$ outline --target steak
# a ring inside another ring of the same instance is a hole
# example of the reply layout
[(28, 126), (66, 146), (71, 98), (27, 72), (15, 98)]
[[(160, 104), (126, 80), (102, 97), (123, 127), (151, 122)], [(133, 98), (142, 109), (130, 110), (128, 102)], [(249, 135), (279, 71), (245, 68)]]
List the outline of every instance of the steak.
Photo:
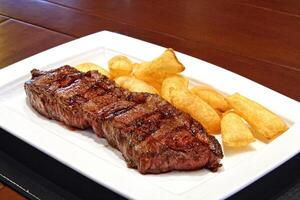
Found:
[(105, 138), (110, 145), (118, 149), (122, 154), (127, 163), (128, 167), (137, 168), (139, 172), (144, 174), (149, 173), (160, 173), (175, 170), (193, 170), (202, 168), (206, 168), (216, 172), (221, 165), (220, 160), (223, 156), (221, 147), (217, 140), (212, 136), (208, 135), (202, 125), (187, 114), (178, 110), (173, 106), (158, 95), (145, 93), (135, 93), (119, 87), (105, 76), (95, 71), (83, 73), (70, 66), (64, 66), (47, 72), (34, 69), (31, 72), (33, 78), (25, 83), (25, 90), (32, 107), (45, 117), (63, 122), (65, 125), (81, 129), (85, 129), (91, 127), (97, 136)]

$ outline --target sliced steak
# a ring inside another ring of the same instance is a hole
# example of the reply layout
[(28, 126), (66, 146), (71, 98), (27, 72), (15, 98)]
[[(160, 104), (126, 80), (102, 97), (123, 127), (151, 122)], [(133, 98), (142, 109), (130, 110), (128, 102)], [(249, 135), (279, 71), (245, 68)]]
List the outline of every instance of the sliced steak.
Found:
[(219, 144), (212, 136), (208, 136), (202, 126), (188, 115), (179, 111), (170, 104), (156, 95), (145, 94), (147, 97), (144, 103), (136, 106), (111, 118), (103, 119), (102, 129), (106, 138), (108, 139), (109, 143), (113, 143), (122, 153), (129, 167), (137, 168), (141, 173), (159, 173), (174, 170), (194, 170), (205, 166), (213, 171), (217, 170), (220, 165), (219, 160), (222, 156), (221, 148)]
[[(25, 85), (25, 90), (31, 104), (36, 110), (46, 117), (51, 119), (55, 119), (62, 122), (66, 125), (82, 129), (89, 127), (90, 125), (83, 113), (83, 105), (95, 98), (101, 98), (102, 95), (107, 95), (107, 92), (116, 88), (115, 84), (109, 81), (106, 77), (94, 72), (90, 72), (83, 74), (74, 68), (69, 66), (64, 66), (57, 69), (46, 72), (37, 70), (36, 69), (32, 70), (32, 75), (33, 79), (26, 82)], [(98, 101), (97, 103), (101, 106)]]
[(100, 137), (106, 138), (109, 144), (121, 151), (129, 167), (136, 168), (142, 173), (160, 173), (175, 170), (193, 170), (205, 167), (215, 172), (221, 165), (219, 162), (223, 156), (221, 147), (217, 140), (212, 136), (208, 135), (202, 125), (196, 121), (189, 115), (180, 111), (157, 95), (144, 93), (133, 93), (119, 87), (111, 80), (95, 71), (82, 73), (69, 66), (64, 66), (54, 70), (46, 71), (32, 70), (32, 79), (25, 83), (25, 87), (26, 93), (33, 108), (46, 117), (60, 121), (70, 126), (82, 129), (92, 127), (95, 133)]

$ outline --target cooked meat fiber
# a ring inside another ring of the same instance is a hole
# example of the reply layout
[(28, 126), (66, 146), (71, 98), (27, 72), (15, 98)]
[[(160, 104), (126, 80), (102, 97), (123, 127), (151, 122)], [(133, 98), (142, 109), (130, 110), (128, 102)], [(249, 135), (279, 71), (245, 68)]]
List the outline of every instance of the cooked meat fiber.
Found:
[(32, 79), (25, 83), (25, 91), (33, 108), (45, 117), (63, 122), (66, 125), (82, 129), (92, 127), (97, 136), (106, 138), (110, 145), (120, 150), (124, 157), (129, 167), (136, 168), (142, 173), (160, 173), (175, 170), (193, 170), (203, 168), (207, 168), (215, 172), (220, 166), (219, 161), (223, 156), (220, 144), (213, 136), (208, 135), (202, 125), (189, 116), (189, 115), (178, 110), (158, 95), (143, 93), (134, 93), (119, 87), (112, 81), (95, 71), (83, 73), (69, 66), (64, 66), (54, 70), (46, 71), (32, 70)]

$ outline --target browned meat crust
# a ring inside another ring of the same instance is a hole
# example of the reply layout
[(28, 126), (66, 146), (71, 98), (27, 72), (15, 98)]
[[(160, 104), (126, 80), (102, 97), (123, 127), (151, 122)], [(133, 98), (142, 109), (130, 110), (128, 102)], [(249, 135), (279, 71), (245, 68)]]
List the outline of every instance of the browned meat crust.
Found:
[(221, 146), (213, 136), (209, 136), (201, 125), (187, 114), (180, 111), (164, 100), (160, 96), (146, 93), (133, 93), (119, 87), (112, 81), (95, 71), (83, 73), (69, 66), (64, 66), (54, 70), (46, 71), (32, 70), (32, 79), (25, 83), (25, 91), (33, 108), (46, 117), (60, 121), (69, 126), (84, 129), (88, 127), (92, 127), (95, 133), (100, 137), (106, 138), (110, 145), (120, 150), (124, 157), (129, 167), (136, 168), (142, 173), (158, 173), (167, 172), (173, 170), (193, 170), (205, 167), (215, 172), (222, 165), (218, 162), (223, 156)]

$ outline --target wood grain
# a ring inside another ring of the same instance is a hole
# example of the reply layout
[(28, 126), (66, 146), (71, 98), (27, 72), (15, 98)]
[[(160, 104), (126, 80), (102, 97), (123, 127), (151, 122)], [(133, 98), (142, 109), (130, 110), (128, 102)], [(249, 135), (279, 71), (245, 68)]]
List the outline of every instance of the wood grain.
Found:
[(8, 20), (0, 24), (0, 68), (1, 68), (25, 58), (40, 52), (47, 49), (71, 40), (74, 38), (54, 32), (38, 27), (29, 24), (14, 20)]
[[(216, 3), (189, 1), (188, 4), (181, 1), (174, 1), (171, 6), (165, 1), (161, 1), (159, 9), (155, 2), (142, 3), (138, 1), (123, 2), (115, 1), (81, 1), (69, 0), (61, 1), (51, 0), (57, 4), (47, 2), (18, 0), (13, 1), (3, 0), (0, 7), (0, 13), (18, 19), (58, 32), (77, 37), (103, 30), (108, 30), (117, 32), (144, 40), (167, 47), (172, 47), (180, 51), (207, 61), (240, 74), (284, 94), (296, 99), (300, 100), (299, 86), (300, 82), (300, 60), (297, 59), (300, 52), (299, 34), (295, 34), (299, 28), (299, 21), (283, 14), (267, 14), (261, 10), (247, 6), (231, 3), (230, 6)], [(40, 13), (51, 13), (45, 16)]]
[[(2, 0), (0, 8), (0, 14), (16, 19), (24, 21), (28, 23), (33, 24), (37, 26), (44, 27), (51, 30), (69, 35), (78, 37), (82, 36), (99, 31), (104, 30), (110, 30), (118, 32), (124, 31), (129, 28), (121, 23), (115, 22), (111, 20), (90, 15), (71, 9), (56, 5), (51, 3), (38, 1), (16, 0), (12, 1), (8, 0)], [(51, 13), (51, 15), (44, 15), (40, 13)]]
[(298, 0), (284, 0), (286, 1), (280, 0), (239, 0), (238, 2), (242, 4), (258, 8), (264, 10), (268, 12), (274, 12), (282, 14), (291, 15), (297, 16), (300, 17), (300, 1)]
[[(258, 60), (300, 70), (300, 64), (297, 58), (300, 54), (300, 34), (296, 34), (300, 31), (300, 23), (297, 17), (272, 13), (267, 14), (263, 10), (226, 1), (211, 2), (203, 1), (188, 1), (184, 3), (181, 1), (173, 1), (171, 5), (168, 1), (162, 1), (158, 4), (154, 1), (146, 4), (141, 1), (130, 1), (130, 5), (126, 0), (121, 2), (108, 0), (96, 1), (89, 0), (81, 1), (70, 0), (66, 1), (51, 0), (51, 1), (87, 12), (93, 16), (64, 7), (38, 1), (31, 1), (26, 3), (26, 9), (22, 6), (26, 0), (16, 0), (14, 1), (4, 0), (0, 9), (2, 14), (11, 16), (18, 19), (21, 19), (40, 26), (46, 26), (51, 29), (71, 35), (78, 36), (85, 35), (100, 30), (106, 29), (123, 33), (125, 28), (139, 27), (141, 29), (150, 30), (157, 33), (166, 34), (188, 40), (196, 41), (207, 44), (219, 49)], [(53, 13), (53, 17), (41, 16), (40, 13)]]
[(8, 18), (0, 15), (0, 23), (1, 23), (8, 19)]
[(94, 15), (108, 18), (149, 30), (153, 30), (160, 33), (166, 33), (178, 37), (211, 45), (219, 49), (252, 58), (271, 63), (275, 63), (287, 67), (293, 67), (300, 70), (300, 63), (298, 57), (300, 54), (300, 22), (297, 16), (294, 16), (271, 12), (266, 12), (263, 10), (225, 0), (211, 1), (198, 0), (184, 1), (178, 0), (171, 3), (167, 0), (163, 0), (158, 3), (155, 1), (149, 1), (145, 3), (142, 1), (121, 1), (104, 0), (100, 1), (86, 0), (48, 0), (50, 1), (88, 12)]
[(1, 189), (0, 190), (0, 199), (3, 200), (25, 200), (27, 199), (23, 197), (19, 194), (9, 188), (5, 186)]

